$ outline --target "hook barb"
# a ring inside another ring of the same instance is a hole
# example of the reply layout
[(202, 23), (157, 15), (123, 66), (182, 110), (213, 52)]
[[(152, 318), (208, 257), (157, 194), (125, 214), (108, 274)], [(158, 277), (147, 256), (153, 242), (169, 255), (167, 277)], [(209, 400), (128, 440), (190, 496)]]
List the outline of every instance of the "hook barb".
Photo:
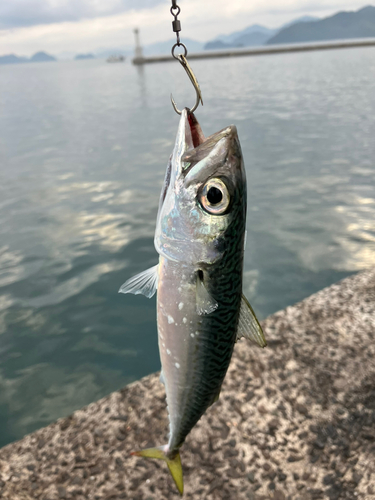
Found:
[[(203, 106), (203, 102), (200, 88), (197, 80), (185, 56), (180, 54), (176, 57), (185, 70), (191, 81), (196, 92), (196, 101), (193, 107), (189, 110), (192, 114), (196, 110), (200, 102)], [(175, 101), (171, 93), (171, 101), (173, 108), (177, 114), (181, 115), (182, 112), (178, 109)]]

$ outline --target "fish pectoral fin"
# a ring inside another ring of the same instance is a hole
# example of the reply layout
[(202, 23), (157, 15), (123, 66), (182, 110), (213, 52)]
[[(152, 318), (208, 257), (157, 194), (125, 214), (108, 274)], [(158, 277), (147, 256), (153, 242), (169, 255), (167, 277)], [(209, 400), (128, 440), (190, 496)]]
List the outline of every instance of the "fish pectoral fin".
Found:
[(157, 289), (158, 283), (158, 264), (134, 276), (125, 282), (119, 289), (119, 293), (131, 293), (136, 295), (138, 294), (142, 294), (149, 298), (151, 298), (155, 293)]
[(242, 295), (238, 328), (237, 333), (237, 340), (244, 337), (257, 343), (261, 347), (266, 347), (267, 343), (262, 329), (256, 316), (250, 304), (244, 295)]
[(183, 481), (183, 475), (181, 461), (179, 451), (177, 451), (176, 455), (172, 458), (168, 457), (164, 451), (166, 447), (162, 446), (163, 447), (151, 448), (139, 451), (133, 452), (130, 454), (133, 455), (148, 458), (154, 458), (166, 461), (169, 470), (180, 494), (182, 497), (184, 488)]
[(199, 315), (207, 315), (217, 309), (218, 304), (209, 293), (206, 288), (203, 281), (203, 272), (199, 270), (197, 275), (196, 290), (196, 310)]

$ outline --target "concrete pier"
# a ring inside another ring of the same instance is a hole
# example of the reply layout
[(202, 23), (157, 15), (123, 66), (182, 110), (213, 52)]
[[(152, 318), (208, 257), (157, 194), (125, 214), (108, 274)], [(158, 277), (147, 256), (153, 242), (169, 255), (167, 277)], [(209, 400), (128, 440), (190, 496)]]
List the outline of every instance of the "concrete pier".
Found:
[[(263, 325), (270, 346), (263, 350), (242, 340), (236, 345), (233, 358), (219, 401), (209, 409), (189, 436), (181, 451), (185, 482), (185, 498), (215, 500), (304, 500), (375, 499), (375, 268), (353, 276), (267, 318)], [(12, 500), (111, 500), (120, 499), (143, 500), (175, 499), (179, 497), (164, 463), (130, 456), (130, 451), (166, 442), (168, 429), (164, 390), (156, 373), (106, 397), (0, 450), (0, 498)]]
[[(233, 57), (246, 56), (255, 56), (271, 54), (276, 54), (288, 52), (301, 52), (321, 50), (338, 49), (354, 47), (366, 47), (375, 46), (375, 38), (366, 38), (364, 39), (336, 40), (322, 42), (306, 43), (267, 45), (256, 47), (249, 47), (242, 49), (231, 49), (211, 51), (206, 51), (198, 53), (189, 53), (188, 56), (189, 61), (195, 59)], [(133, 64), (138, 65), (152, 63), (174, 61), (172, 55), (141, 57), (137, 56), (132, 60)]]

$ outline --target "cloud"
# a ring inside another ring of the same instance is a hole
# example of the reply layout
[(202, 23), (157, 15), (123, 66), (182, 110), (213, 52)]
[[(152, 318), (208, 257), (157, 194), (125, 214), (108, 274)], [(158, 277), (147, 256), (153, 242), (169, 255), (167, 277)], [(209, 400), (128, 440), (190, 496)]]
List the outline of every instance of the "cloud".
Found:
[(80, 21), (69, 21), (9, 29), (0, 31), (0, 54), (14, 53), (25, 55), (31, 55), (41, 49), (53, 54), (57, 54), (62, 51), (73, 52), (86, 52), (95, 51), (98, 47), (103, 48), (133, 46), (134, 42), (133, 28), (141, 27), (141, 41), (145, 43), (173, 37), (169, 9), (159, 5), (152, 9), (136, 10), (109, 16), (90, 19), (84, 19)]
[[(140, 27), (141, 41), (144, 45), (174, 38), (171, 25), (172, 18), (169, 12), (170, 0), (0, 0), (0, 23), (5, 23), (5, 13), (8, 12), (7, 22), (10, 23), (10, 12), (15, 17), (24, 5), (26, 10), (22, 15), (24, 19), (24, 26), (0, 30), (1, 54), (14, 53), (21, 55), (31, 55), (41, 49), (56, 55), (61, 53), (94, 52), (98, 49), (129, 48), (134, 44), (133, 28)], [(180, 18), (182, 25), (181, 39), (188, 38), (204, 41), (211, 39), (220, 34), (233, 32), (255, 23), (274, 28), (305, 14), (325, 17), (341, 10), (357, 10), (365, 4), (364, 0), (290, 0), (250, 0), (178, 0), (181, 10)], [(57, 21), (51, 21), (51, 10), (60, 13)], [(32, 14), (32, 4), (39, 14)], [(50, 19), (41, 25), (44, 11), (44, 19)], [(68, 20), (68, 15), (75, 19)]]
[(81, 20), (112, 15), (136, 9), (136, 10), (151, 8), (161, 3), (165, 2), (165, 0), (123, 0), (17, 0), (2, 0), (0, 3), (0, 29), (5, 29), (21, 27)]

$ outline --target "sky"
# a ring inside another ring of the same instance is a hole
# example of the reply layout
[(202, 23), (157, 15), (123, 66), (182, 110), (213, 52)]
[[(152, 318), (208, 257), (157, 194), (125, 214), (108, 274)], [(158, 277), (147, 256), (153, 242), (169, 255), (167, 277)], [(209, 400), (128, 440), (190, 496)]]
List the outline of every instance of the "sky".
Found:
[[(129, 47), (134, 44), (133, 28), (140, 28), (141, 43), (148, 44), (174, 38), (171, 25), (172, 17), (169, 11), (171, 0), (0, 0), (0, 55), (13, 53), (20, 55), (29, 56), (41, 50), (58, 56), (65, 53), (84, 53), (113, 48)], [(256, 23), (273, 28), (306, 14), (322, 17), (331, 15), (341, 10), (356, 10), (368, 4), (365, 0), (266, 0), (185, 0), (177, 0), (181, 10), (179, 18), (182, 24), (181, 41), (186, 37), (202, 41), (207, 41), (219, 35), (239, 30)]]

